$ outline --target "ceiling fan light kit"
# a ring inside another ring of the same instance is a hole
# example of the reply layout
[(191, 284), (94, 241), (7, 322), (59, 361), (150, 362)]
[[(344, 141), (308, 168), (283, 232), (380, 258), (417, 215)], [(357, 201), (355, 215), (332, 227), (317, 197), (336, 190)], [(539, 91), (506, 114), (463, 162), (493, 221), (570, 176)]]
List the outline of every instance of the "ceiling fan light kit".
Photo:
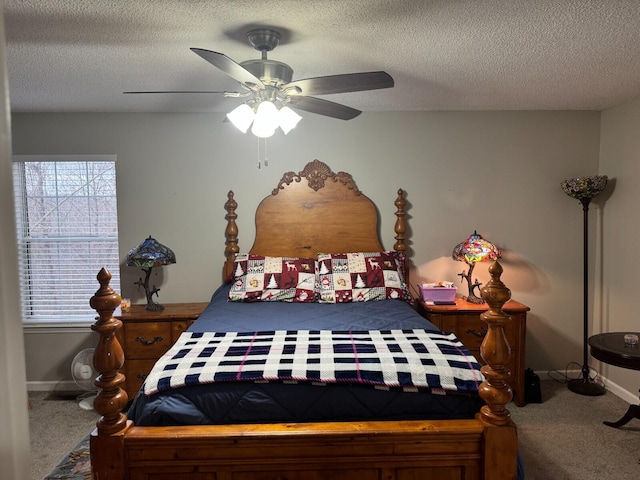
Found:
[[(222, 53), (198, 48), (190, 48), (193, 52), (238, 82), (243, 91), (231, 92), (201, 91), (192, 93), (218, 94), (222, 93), (226, 97), (248, 99), (226, 116), (237, 128), (246, 133), (250, 127), (253, 134), (260, 138), (267, 138), (274, 134), (278, 127), (286, 134), (297, 125), (301, 118), (293, 109), (305, 111), (338, 119), (349, 120), (359, 115), (361, 111), (341, 104), (318, 98), (312, 95), (323, 95), (389, 88), (394, 86), (394, 79), (384, 71), (380, 71), (333, 75), (292, 81), (293, 69), (287, 64), (267, 59), (267, 52), (272, 51), (278, 44), (281, 37), (279, 32), (268, 28), (251, 29), (247, 34), (248, 41), (255, 49), (261, 52), (261, 58), (237, 63)], [(191, 93), (185, 91), (171, 92), (124, 92), (126, 93)]]
[(303, 118), (286, 105), (278, 109), (275, 103), (268, 100), (264, 100), (255, 107), (250, 106), (249, 103), (242, 104), (229, 113), (227, 117), (235, 127), (239, 129), (242, 133), (246, 133), (251, 125), (252, 127), (251, 131), (256, 137), (263, 138), (267, 138), (273, 135), (278, 127), (282, 130), (285, 135), (289, 133), (298, 123)]

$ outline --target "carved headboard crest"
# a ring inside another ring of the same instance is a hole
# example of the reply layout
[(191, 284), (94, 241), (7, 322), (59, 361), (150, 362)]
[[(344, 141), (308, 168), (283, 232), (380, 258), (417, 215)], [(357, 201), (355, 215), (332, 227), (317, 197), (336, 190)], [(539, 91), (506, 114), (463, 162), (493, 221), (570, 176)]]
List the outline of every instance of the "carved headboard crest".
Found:
[(289, 172), (285, 173), (278, 184), (277, 188), (272, 191), (272, 195), (277, 195), (279, 191), (283, 189), (294, 181), (300, 182), (303, 177), (307, 178), (309, 187), (316, 191), (324, 187), (326, 179), (331, 179), (335, 182), (340, 182), (350, 190), (353, 190), (356, 195), (360, 195), (361, 191), (357, 187), (352, 177), (349, 173), (343, 172), (334, 173), (328, 165), (316, 159), (308, 163), (302, 171), (297, 173), (293, 172)]

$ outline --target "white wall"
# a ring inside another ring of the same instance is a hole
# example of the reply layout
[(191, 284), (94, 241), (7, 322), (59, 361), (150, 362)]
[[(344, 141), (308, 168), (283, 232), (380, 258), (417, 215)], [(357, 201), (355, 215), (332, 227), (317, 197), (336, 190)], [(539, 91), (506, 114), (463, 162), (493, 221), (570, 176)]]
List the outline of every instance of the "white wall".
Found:
[[(249, 249), (254, 230), (252, 214), (258, 202), (274, 188), (284, 172), (301, 170), (313, 158), (326, 162), (334, 171), (350, 171), (361, 190), (380, 207), (383, 240), (388, 249), (393, 246), (394, 201), (398, 187), (408, 191), (410, 240), (416, 273), (411, 280), (458, 280), (464, 265), (450, 259), (452, 248), (475, 230), (504, 249), (504, 282), (513, 290), (513, 297), (531, 307), (528, 326), (527, 365), (537, 369), (564, 369), (569, 362), (582, 359), (582, 212), (580, 206), (560, 190), (562, 179), (598, 173), (600, 113), (596, 112), (369, 112), (348, 123), (307, 114), (295, 131), (268, 141), (269, 167), (256, 169), (258, 150), (256, 138), (238, 133), (231, 125), (222, 123), (223, 114), (14, 114), (14, 153), (116, 153), (121, 256), (149, 235), (174, 249), (178, 263), (161, 269), (155, 281), (161, 288), (159, 302), (206, 301), (220, 281), (224, 244), (224, 205), (229, 188), (236, 193), (240, 249)], [(65, 370), (75, 351), (52, 362), (40, 355), (44, 345), (52, 345), (50, 336), (26, 335), (28, 379), (51, 379)], [(128, 267), (122, 267), (123, 295), (144, 303), (132, 285), (141, 273)], [(474, 270), (481, 282), (487, 281), (486, 268), (481, 265)]]
[[(597, 297), (601, 301), (596, 305), (595, 316), (595, 332), (631, 331), (636, 332), (640, 331), (640, 320), (637, 315), (635, 302), (640, 284), (638, 277), (638, 264), (635, 257), (637, 245), (635, 241), (640, 235), (640, 219), (639, 215), (640, 199), (640, 137), (640, 98), (602, 112), (601, 129), (600, 172), (610, 177), (613, 189), (606, 203), (603, 218), (603, 232), (598, 251), (602, 258), (602, 270), (596, 278)], [(608, 378), (630, 392), (636, 392), (639, 385), (636, 371), (601, 364), (602, 370)]]

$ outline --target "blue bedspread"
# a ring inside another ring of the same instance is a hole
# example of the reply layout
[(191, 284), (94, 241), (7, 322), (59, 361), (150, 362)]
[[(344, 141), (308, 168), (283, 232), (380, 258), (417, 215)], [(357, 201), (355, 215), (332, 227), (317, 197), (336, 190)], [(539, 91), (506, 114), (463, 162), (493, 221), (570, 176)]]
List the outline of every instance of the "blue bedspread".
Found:
[[(175, 425), (328, 421), (436, 419), (472, 418), (483, 403), (475, 393), (445, 395), (419, 391), (409, 393), (393, 389), (376, 389), (368, 386), (346, 383), (315, 384), (309, 383), (286, 384), (282, 382), (256, 383), (252, 381), (239, 381), (186, 386), (148, 395), (138, 393), (129, 411), (129, 417), (138, 425)], [(388, 300), (372, 302), (343, 304), (305, 304), (273, 302), (240, 303), (227, 301), (228, 285), (220, 288), (213, 296), (211, 303), (196, 322), (189, 328), (189, 332), (250, 332), (270, 330), (367, 330), (416, 329), (438, 332), (435, 327), (415, 312), (412, 306), (400, 300)]]

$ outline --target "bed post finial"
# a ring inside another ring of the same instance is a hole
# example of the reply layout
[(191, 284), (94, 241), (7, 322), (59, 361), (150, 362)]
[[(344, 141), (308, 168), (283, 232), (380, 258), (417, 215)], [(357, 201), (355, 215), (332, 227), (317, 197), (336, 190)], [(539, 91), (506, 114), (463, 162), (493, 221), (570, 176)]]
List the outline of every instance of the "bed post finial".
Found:
[(401, 188), (397, 192), (398, 196), (394, 203), (397, 208), (395, 214), (397, 218), (395, 224), (394, 230), (396, 234), (395, 236), (396, 242), (394, 245), (394, 250), (401, 252), (406, 252), (405, 236), (406, 228), (406, 223), (404, 218), (406, 214), (405, 210), (406, 204), (406, 200), (404, 197), (405, 193)]
[(227, 213), (225, 217), (227, 224), (225, 231), (226, 244), (225, 251), (225, 256), (226, 258), (223, 269), (223, 281), (227, 280), (233, 272), (233, 267), (236, 256), (239, 252), (238, 239), (238, 229), (235, 221), (237, 217), (235, 210), (237, 207), (237, 203), (234, 199), (234, 192), (230, 190), (227, 196), (228, 198), (224, 206)]
[(90, 328), (101, 336), (94, 351), (93, 364), (99, 375), (93, 384), (100, 389), (94, 401), (94, 408), (101, 416), (97, 423), (98, 433), (109, 435), (125, 429), (127, 418), (122, 412), (126, 405), (128, 400), (126, 392), (119, 387), (125, 382), (125, 376), (118, 371), (124, 365), (124, 353), (115, 333), (122, 325), (121, 321), (113, 317), (114, 310), (120, 305), (121, 296), (108, 285), (112, 275), (103, 267), (97, 275), (100, 287), (90, 300), (90, 305), (100, 316)]
[(507, 366), (511, 352), (503, 327), (512, 319), (502, 311), (503, 306), (511, 297), (511, 292), (500, 279), (503, 269), (497, 260), (489, 268), (491, 279), (481, 290), (481, 296), (489, 306), (489, 310), (481, 314), (481, 318), (488, 326), (488, 331), (482, 343), (480, 353), (486, 364), (481, 370), (486, 379), (480, 386), (479, 394), (486, 404), (481, 410), (481, 418), (488, 423), (494, 425), (506, 425), (510, 423), (510, 411), (504, 407), (512, 398), (512, 389), (506, 382), (510, 372)]

